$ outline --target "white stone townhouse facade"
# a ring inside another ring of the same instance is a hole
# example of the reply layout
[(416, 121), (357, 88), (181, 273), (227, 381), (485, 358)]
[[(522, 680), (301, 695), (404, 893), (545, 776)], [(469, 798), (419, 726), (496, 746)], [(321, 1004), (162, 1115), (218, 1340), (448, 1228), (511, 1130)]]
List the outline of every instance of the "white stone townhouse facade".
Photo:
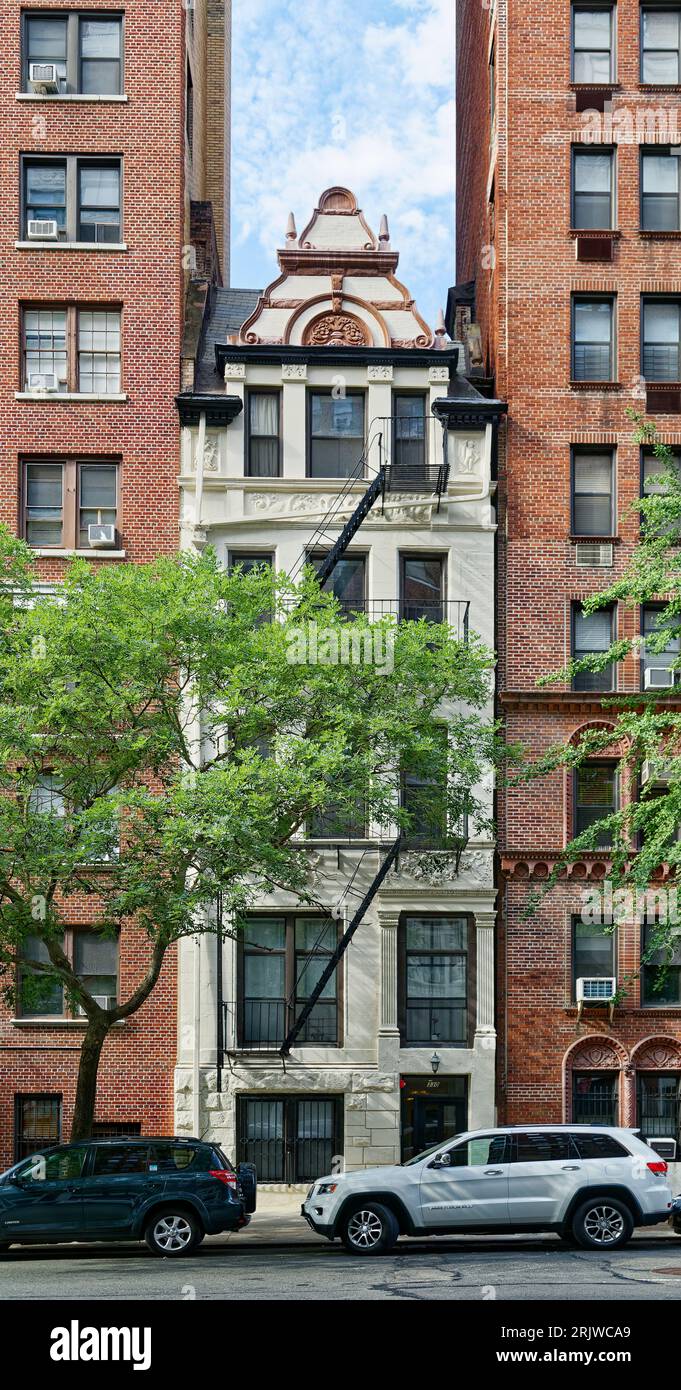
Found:
[[(181, 397), (181, 513), (183, 546), (214, 545), (226, 565), (267, 563), (290, 574), (325, 516), (332, 538), (339, 534), (380, 465), (379, 434), (392, 471), (391, 489), (364, 521), (328, 583), (345, 603), (410, 619), (425, 613), (475, 631), (494, 646), (495, 458), (501, 406), (478, 391), (467, 378), (464, 348), (427, 327), (397, 272), (386, 218), (376, 238), (347, 189), (327, 190), (301, 236), (291, 217), (276, 279), (264, 293), (218, 289), (210, 298), (197, 281), (190, 292)], [(352, 838), (336, 839), (322, 823), (307, 835), (310, 873), (317, 895), (331, 911), (342, 902), (341, 921), (316, 919), (281, 894), (259, 902), (238, 939), (226, 936), (220, 952), (214, 935), (181, 944), (178, 1047), (175, 1129), (216, 1138), (230, 1155), (257, 1162), (261, 1182), (300, 1185), (340, 1162), (350, 1168), (394, 1162), (461, 1128), (495, 1123), (495, 922), (494, 845), (470, 840), (457, 873), (404, 853), (376, 896), (314, 1014), (284, 1063), (278, 1053), (287, 1026), (301, 1006), (294, 992), (314, 950), (317, 973), (358, 899), (354, 895), (369, 888), (387, 850), (366, 826)], [(365, 452), (367, 476), (347, 482)]]

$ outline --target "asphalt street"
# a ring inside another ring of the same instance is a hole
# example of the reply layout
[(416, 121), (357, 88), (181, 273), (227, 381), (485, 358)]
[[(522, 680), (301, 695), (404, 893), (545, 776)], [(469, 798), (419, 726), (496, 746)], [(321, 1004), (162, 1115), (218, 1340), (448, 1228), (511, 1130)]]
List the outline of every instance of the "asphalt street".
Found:
[(177, 1261), (153, 1258), (144, 1247), (124, 1245), (15, 1249), (0, 1259), (0, 1297), (4, 1300), (78, 1299), (299, 1301), (312, 1300), (424, 1301), (447, 1300), (571, 1301), (576, 1300), (681, 1300), (681, 1237), (642, 1231), (625, 1250), (607, 1255), (568, 1248), (555, 1237), (440, 1237), (426, 1242), (402, 1240), (387, 1257), (368, 1260), (347, 1255), (342, 1247), (287, 1229), (294, 1224), (282, 1215), (237, 1236), (208, 1239), (192, 1257)]

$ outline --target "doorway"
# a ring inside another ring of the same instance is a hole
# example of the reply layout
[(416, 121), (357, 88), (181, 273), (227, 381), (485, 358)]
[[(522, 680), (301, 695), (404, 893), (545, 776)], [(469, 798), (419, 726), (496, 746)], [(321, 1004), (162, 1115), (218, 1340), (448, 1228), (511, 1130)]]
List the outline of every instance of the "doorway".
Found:
[(466, 1130), (468, 1111), (468, 1078), (460, 1076), (454, 1077), (402, 1077), (401, 1082), (401, 1116), (402, 1162), (441, 1143)]

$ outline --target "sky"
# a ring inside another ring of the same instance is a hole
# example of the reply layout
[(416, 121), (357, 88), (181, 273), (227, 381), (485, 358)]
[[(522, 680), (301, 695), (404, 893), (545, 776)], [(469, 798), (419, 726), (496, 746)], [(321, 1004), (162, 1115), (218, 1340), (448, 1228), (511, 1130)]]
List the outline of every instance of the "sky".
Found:
[(377, 233), (382, 212), (388, 215), (393, 248), (400, 252), (399, 278), (406, 283), (431, 326), (454, 280), (454, 0), (233, 0), (232, 285), (262, 289), (277, 276), (276, 249), (284, 244), (288, 212), (294, 210), (300, 235), (325, 188), (335, 185), (351, 187), (372, 229)]

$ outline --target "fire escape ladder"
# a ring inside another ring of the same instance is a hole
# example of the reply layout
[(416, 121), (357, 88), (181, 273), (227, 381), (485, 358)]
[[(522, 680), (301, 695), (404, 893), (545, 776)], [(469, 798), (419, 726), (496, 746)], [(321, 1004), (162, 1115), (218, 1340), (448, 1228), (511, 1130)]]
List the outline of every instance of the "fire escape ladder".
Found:
[(378, 872), (319, 979), (310, 996), (281, 1046), (280, 1055), (284, 1058), (289, 1055), (296, 1040), (321, 996), (325, 987), (334, 974), (363, 918), (389, 872), (398, 859), (402, 838), (401, 834), (395, 841), (380, 867)]
[(332, 540), (329, 529), (344, 510), (355, 483), (364, 480), (368, 456), (374, 442), (378, 442), (380, 466), (359, 502), (326, 556), (317, 572), (320, 587), (324, 586), (355, 535), (379, 498), (384, 498), (387, 478), (387, 469), (383, 459), (383, 435), (379, 434), (370, 440), (356, 466), (342, 490), (334, 497), (328, 510), (313, 534), (305, 550), (299, 558), (289, 577), (295, 581), (307, 563), (310, 552), (324, 543)]

